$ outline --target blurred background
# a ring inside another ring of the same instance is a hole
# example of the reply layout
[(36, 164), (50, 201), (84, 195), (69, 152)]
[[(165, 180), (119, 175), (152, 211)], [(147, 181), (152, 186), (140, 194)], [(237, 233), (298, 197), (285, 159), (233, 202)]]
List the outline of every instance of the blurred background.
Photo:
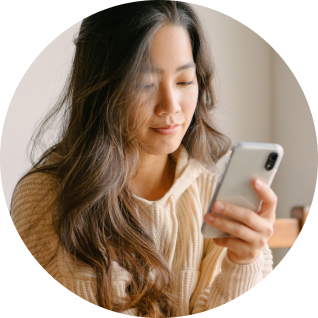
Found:
[[(221, 130), (231, 138), (233, 142), (240, 141), (272, 142), (282, 144), (285, 154), (282, 163), (272, 186), (278, 197), (277, 218), (290, 217), (291, 208), (300, 205), (310, 205), (314, 194), (317, 172), (317, 141), (312, 116), (303, 92), (292, 72), (276, 52), (261, 38), (247, 27), (225, 15), (204, 7), (193, 5), (201, 18), (209, 39), (216, 70), (215, 85), (217, 93), (217, 108), (214, 115)], [(36, 125), (54, 103), (63, 86), (70, 67), (74, 50), (73, 39), (76, 35), (80, 25), (80, 22), (64, 32), (45, 49), (32, 64), (18, 86), (9, 108), (3, 130), (1, 146), (2, 180), (6, 202), (9, 207), (15, 184), (29, 167), (26, 151), (27, 146)], [(273, 250), (275, 266), (279, 263), (288, 249)]]

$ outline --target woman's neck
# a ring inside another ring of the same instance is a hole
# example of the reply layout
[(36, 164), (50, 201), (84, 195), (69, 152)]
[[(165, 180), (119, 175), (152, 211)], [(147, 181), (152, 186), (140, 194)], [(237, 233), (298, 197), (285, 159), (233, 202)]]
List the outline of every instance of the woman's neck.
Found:
[(138, 196), (150, 201), (154, 201), (158, 200), (164, 196), (166, 192), (170, 189), (174, 181), (175, 173), (175, 169), (176, 163), (167, 155), (156, 155), (146, 154), (141, 157), (140, 162), (139, 168), (136, 176), (132, 180), (130, 186), (133, 193)]

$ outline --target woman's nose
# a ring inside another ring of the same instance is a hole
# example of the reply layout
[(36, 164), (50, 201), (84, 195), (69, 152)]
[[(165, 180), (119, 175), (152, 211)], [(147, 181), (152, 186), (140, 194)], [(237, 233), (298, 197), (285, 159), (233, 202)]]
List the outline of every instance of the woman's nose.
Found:
[(181, 112), (181, 107), (179, 102), (178, 93), (173, 87), (166, 85), (168, 86), (161, 87), (159, 88), (158, 95), (158, 99), (157, 104), (155, 110), (156, 114), (160, 116), (170, 115)]

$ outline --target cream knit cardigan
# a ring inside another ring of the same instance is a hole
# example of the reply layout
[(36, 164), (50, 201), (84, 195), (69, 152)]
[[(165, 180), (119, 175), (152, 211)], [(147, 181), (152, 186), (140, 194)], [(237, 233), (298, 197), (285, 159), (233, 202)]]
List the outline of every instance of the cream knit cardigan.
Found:
[[(201, 312), (221, 305), (243, 294), (263, 279), (272, 269), (272, 253), (266, 245), (259, 257), (254, 263), (247, 265), (239, 265), (234, 263), (227, 257), (226, 250), (215, 245), (211, 239), (204, 238), (200, 232), (203, 216), (207, 211), (217, 180), (217, 174), (205, 171), (199, 164), (189, 157), (185, 148), (181, 145), (172, 157), (177, 163), (174, 184), (166, 194), (160, 200), (152, 202), (139, 198), (140, 202), (148, 206), (152, 217), (151, 229), (152, 237), (158, 249), (163, 255), (177, 277), (177, 284), (175, 292), (178, 296), (178, 301), (175, 305), (177, 312), (177, 317)], [(91, 267), (64, 251), (53, 228), (50, 203), (54, 194), (52, 190), (53, 177), (43, 173), (36, 173), (23, 178), (16, 187), (12, 200), (11, 215), (14, 223), (23, 241), (33, 255), (44, 268), (51, 275), (60, 283), (74, 293), (90, 302), (97, 304), (95, 295), (96, 289), (96, 280), (94, 272)], [(113, 267), (113, 292), (119, 296), (126, 296), (125, 290), (131, 279), (130, 273), (116, 263)], [(136, 315), (135, 309), (129, 309), (125, 314)]]

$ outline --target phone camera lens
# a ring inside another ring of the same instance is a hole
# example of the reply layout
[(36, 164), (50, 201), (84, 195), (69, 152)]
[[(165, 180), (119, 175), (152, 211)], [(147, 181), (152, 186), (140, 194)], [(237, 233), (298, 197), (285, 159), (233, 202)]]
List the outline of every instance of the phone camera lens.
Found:
[(271, 161), (276, 161), (278, 156), (276, 153), (272, 153), (269, 158)]
[(278, 157), (278, 154), (276, 153), (270, 153), (270, 155), (269, 155), (265, 165), (265, 169), (268, 171), (272, 169), (273, 168)]

